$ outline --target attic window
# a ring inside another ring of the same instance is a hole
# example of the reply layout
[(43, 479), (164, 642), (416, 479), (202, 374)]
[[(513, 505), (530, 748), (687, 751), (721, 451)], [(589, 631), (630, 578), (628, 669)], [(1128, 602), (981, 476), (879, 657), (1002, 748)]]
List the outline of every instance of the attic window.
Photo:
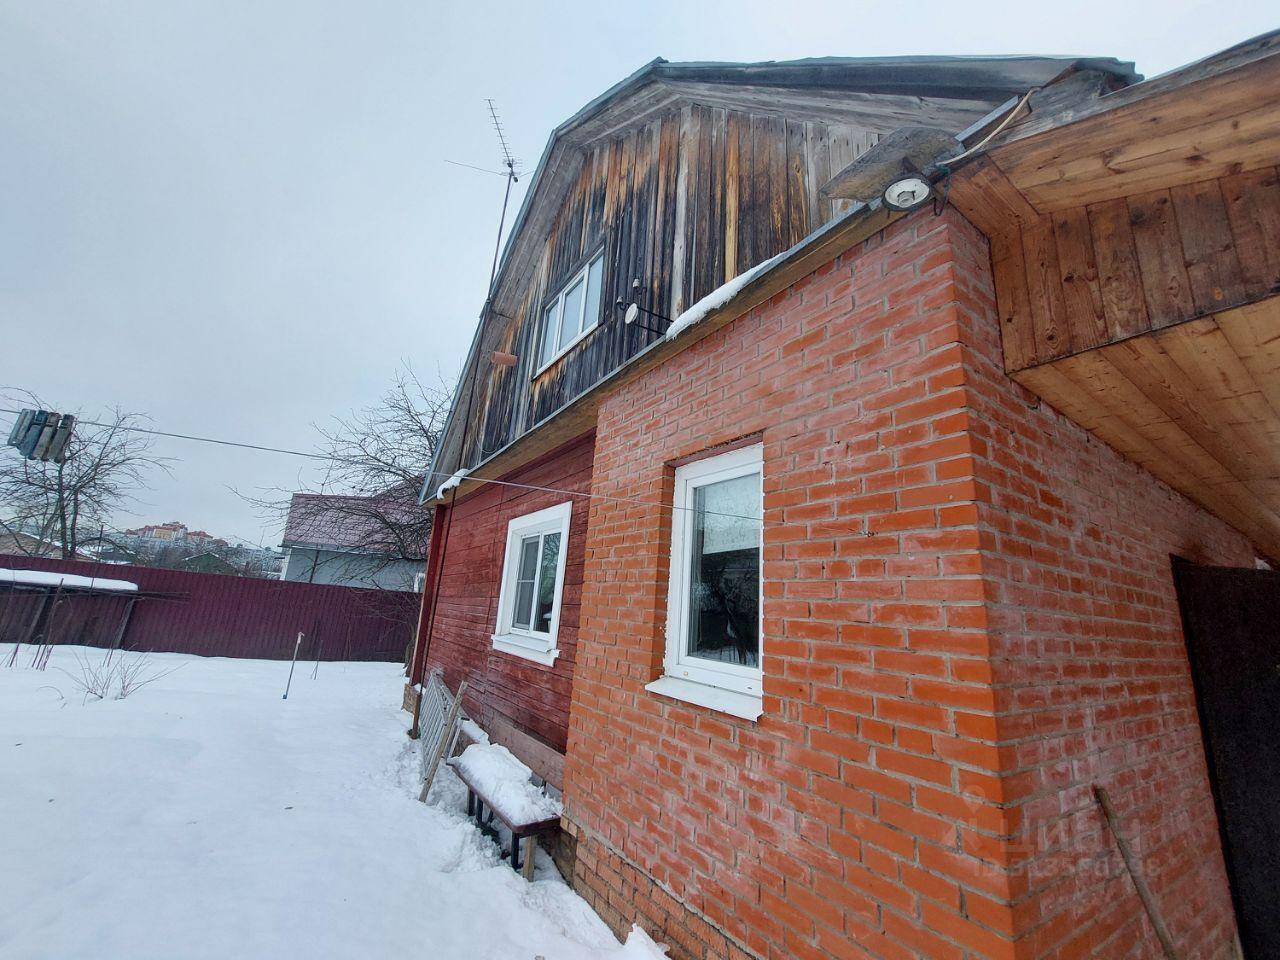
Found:
[(567, 352), (597, 326), (600, 315), (601, 293), (603, 282), (603, 251), (593, 258), (565, 284), (558, 294), (550, 300), (544, 309), (542, 340), (538, 373), (542, 372), (556, 360)]

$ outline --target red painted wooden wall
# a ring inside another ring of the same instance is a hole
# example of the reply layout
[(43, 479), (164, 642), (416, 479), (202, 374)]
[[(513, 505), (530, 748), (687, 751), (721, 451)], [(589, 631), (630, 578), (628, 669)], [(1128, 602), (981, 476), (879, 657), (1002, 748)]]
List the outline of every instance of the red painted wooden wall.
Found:
[[(503, 478), (514, 486), (486, 485), (457, 503), (438, 585), (433, 571), (427, 583), (440, 591), (429, 647), (425, 629), (418, 657), (430, 668), (443, 667), (446, 683), (454, 690), (464, 678), (468, 683), (466, 705), (474, 716), (500, 714), (518, 728), (563, 753), (567, 731), (569, 704), (575, 662), (589, 501), (577, 495), (590, 491), (594, 446), (594, 436), (583, 436)], [(568, 500), (573, 500), (558, 637), (559, 657), (548, 667), (492, 648), (508, 522), (512, 519)], [(448, 508), (436, 512), (434, 550), (448, 525)]]

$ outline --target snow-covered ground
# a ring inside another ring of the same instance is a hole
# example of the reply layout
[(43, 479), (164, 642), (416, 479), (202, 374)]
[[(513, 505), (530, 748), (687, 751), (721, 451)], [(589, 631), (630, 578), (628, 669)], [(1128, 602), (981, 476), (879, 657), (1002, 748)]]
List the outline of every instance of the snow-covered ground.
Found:
[(647, 960), (660, 954), (636, 934), (621, 948), (601, 921), (542, 859), (535, 883), (522, 881), (462, 815), (460, 787), (450, 772), (433, 805), (418, 804), (415, 760), (403, 732), (409, 717), (398, 709), (403, 679), (396, 664), (323, 663), (312, 680), (312, 663), (298, 664), (288, 701), (281, 699), (289, 664), (153, 654), (147, 672), (164, 675), (123, 699), (88, 700), (72, 678), (103, 651), (58, 646), (44, 672), (27, 667), (29, 647), (6, 669), (12, 645), (0, 644), (0, 958), (7, 960), (173, 960), (270, 958), (428, 960)]

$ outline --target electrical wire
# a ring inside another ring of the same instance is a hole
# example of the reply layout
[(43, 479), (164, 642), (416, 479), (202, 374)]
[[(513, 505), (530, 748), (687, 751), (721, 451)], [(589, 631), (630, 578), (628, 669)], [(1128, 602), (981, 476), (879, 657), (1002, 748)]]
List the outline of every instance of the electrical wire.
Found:
[(945, 169), (958, 162), (969, 157), (981, 149), (1004, 130), (1020, 112), (1029, 100), (1031, 96), (1040, 91), (1042, 87), (1031, 87), (995, 128), (977, 143), (954, 156), (937, 162), (937, 166)]
[[(305, 452), (276, 447), (171, 432), (161, 431), (138, 427), (98, 422), (77, 418), (75, 424), (101, 427), (151, 435), (255, 450), (329, 461), (341, 459), (322, 454)], [(22, 411), (6, 408), (0, 408), (0, 413), (20, 415)]]
[[(765, 526), (789, 527), (795, 525), (784, 521), (769, 521), (759, 517), (703, 510), (660, 501), (615, 496), (480, 477), (466, 477), (471, 482), (551, 493), (584, 499), (702, 513), (702, 515), (757, 522)], [(330, 462), (342, 462), (343, 458), (319, 453), (300, 451), (286, 448), (129, 426), (85, 420), (76, 420), (81, 424), (156, 436), (280, 454)], [(1009, 125), (1040, 87), (1031, 87), (997, 126), (977, 143), (954, 156), (938, 162), (938, 166), (949, 172), (950, 166), (976, 153), (997, 136)], [(488, 173), (508, 176), (508, 198), (510, 185), (517, 177), (500, 125), (495, 114), (494, 121), (509, 169), (504, 173), (450, 160), (443, 162)], [(453, 477), (440, 471), (427, 471), (426, 477)], [(22, 411), (0, 407), (0, 413), (19, 415)], [(818, 522), (809, 526), (832, 527), (837, 525)], [(453, 487), (451, 503), (456, 500), (457, 487)]]
[[(765, 526), (792, 527), (797, 525), (786, 521), (769, 521), (761, 517), (720, 512), (679, 505), (660, 500), (624, 497), (489, 478), (467, 476), (462, 480), (485, 484), (562, 495), (575, 498), (690, 512), (712, 517), (758, 522)], [(317, 453), (309, 453), (277, 447), (210, 438), (193, 435), (102, 423), (86, 420), (77, 420), (77, 424), (104, 427), (159, 436), (296, 456), (331, 462), (342, 462), (343, 458)], [(451, 478), (455, 475), (439, 471), (428, 471), (425, 476)], [(837, 527), (847, 532), (847, 525), (825, 524), (810, 524), (810, 526)], [(0, 413), (19, 414), (17, 410), (0, 407)], [(457, 486), (453, 490), (456, 496)]]

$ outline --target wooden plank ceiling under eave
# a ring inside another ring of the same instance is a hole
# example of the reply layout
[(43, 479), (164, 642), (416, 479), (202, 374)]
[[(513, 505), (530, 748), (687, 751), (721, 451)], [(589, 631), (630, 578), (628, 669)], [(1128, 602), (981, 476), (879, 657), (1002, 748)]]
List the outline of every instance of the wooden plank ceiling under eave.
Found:
[(1280, 559), (1280, 295), (1016, 372), (1013, 377), (1156, 476), (1246, 534), (1272, 560)]

